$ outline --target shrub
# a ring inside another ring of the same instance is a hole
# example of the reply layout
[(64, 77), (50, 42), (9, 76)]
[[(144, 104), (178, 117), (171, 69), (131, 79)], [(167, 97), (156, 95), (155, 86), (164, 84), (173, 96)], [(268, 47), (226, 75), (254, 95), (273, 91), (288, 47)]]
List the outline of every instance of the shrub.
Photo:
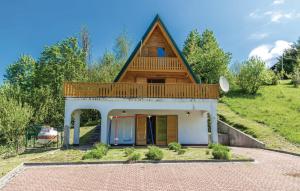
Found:
[(213, 150), (212, 153), (214, 159), (221, 159), (230, 160), (231, 158), (231, 153), (229, 151), (223, 150)]
[(128, 147), (124, 149), (125, 155), (125, 156), (129, 156), (130, 155), (133, 153), (134, 153), (135, 149), (132, 147)]
[(240, 72), (238, 75), (238, 83), (241, 89), (245, 92), (251, 94), (255, 94), (263, 83), (264, 79), (265, 70), (265, 62), (258, 58), (253, 57), (255, 58), (250, 58), (249, 60), (245, 61), (241, 67)]
[(82, 159), (84, 160), (89, 159), (99, 159), (101, 158), (105, 155), (101, 150), (93, 149), (84, 154)]
[(187, 150), (181, 149), (178, 150), (178, 155), (183, 155), (186, 151)]
[(175, 142), (172, 142), (168, 144), (168, 146), (169, 150), (173, 150), (177, 152), (178, 151), (181, 149), (181, 145), (179, 143)]
[(293, 87), (298, 87), (300, 84), (300, 69), (299, 68), (295, 68), (294, 71), (294, 73), (292, 75), (292, 84), (295, 86)]
[(128, 157), (128, 161), (136, 161), (140, 159), (141, 158), (141, 154), (137, 152), (135, 152), (131, 153)]
[(83, 160), (90, 159), (100, 159), (107, 154), (108, 150), (109, 149), (107, 145), (102, 143), (97, 143), (95, 144), (93, 149), (85, 153), (82, 158)]
[(223, 150), (230, 151), (230, 148), (224, 145), (218, 144), (212, 144), (212, 149), (215, 150)]
[(279, 76), (276, 75), (274, 71), (269, 69), (270, 70), (265, 70), (264, 74), (263, 75), (263, 84), (266, 85), (277, 85), (279, 80)]
[(226, 146), (219, 144), (212, 144), (211, 147), (213, 149), (212, 154), (214, 159), (221, 159), (230, 160), (231, 158), (231, 156), (230, 149)]
[(209, 145), (208, 143), (208, 148), (211, 149), (212, 149), (215, 144), (211, 143)]
[(152, 160), (161, 160), (163, 157), (163, 153), (161, 149), (155, 146), (149, 146), (148, 148), (148, 152), (145, 154), (147, 158), (147, 159)]

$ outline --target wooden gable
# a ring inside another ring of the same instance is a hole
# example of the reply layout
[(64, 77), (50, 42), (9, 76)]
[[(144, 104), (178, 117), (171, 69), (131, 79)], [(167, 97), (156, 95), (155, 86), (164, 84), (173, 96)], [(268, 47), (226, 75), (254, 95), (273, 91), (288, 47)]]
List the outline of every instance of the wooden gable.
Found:
[(158, 81), (157, 83), (197, 83), (196, 79), (189, 66), (179, 50), (162, 22), (158, 16), (156, 17), (150, 26), (142, 39), (139, 43), (115, 80), (115, 82), (130, 82), (145, 83), (149, 82)]
[(165, 49), (166, 57), (174, 57), (176, 56), (174, 52), (164, 36), (159, 26), (156, 26), (146, 42), (144, 42), (141, 48), (141, 50), (142, 52), (138, 54), (138, 56), (147, 57), (157, 57), (157, 47), (161, 47)]

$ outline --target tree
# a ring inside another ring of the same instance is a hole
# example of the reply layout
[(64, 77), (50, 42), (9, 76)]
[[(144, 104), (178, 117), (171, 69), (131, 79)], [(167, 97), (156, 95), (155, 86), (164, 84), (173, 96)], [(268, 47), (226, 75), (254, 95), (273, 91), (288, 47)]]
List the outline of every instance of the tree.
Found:
[(300, 59), (299, 57), (296, 61), (296, 66), (295, 64), (294, 70), (291, 77), (292, 77), (292, 82), (294, 86), (295, 87), (299, 87), (300, 83)]
[[(201, 81), (208, 83), (217, 83), (221, 75), (226, 75), (228, 72), (228, 66), (230, 62), (231, 58), (231, 54), (224, 52), (224, 50), (220, 48), (218, 43), (212, 31), (208, 30), (205, 30), (200, 37), (199, 37), (195, 31), (191, 33), (186, 41), (184, 48), (185, 55), (191, 65), (193, 70), (196, 74), (196, 75), (200, 77)], [(194, 44), (198, 44), (198, 48), (194, 47)]]
[(80, 34), (81, 46), (83, 51), (86, 55), (86, 62), (89, 63), (91, 62), (91, 44), (89, 32), (87, 27), (85, 26), (83, 27), (82, 28)]
[(122, 63), (124, 63), (128, 57), (129, 52), (131, 44), (126, 32), (123, 32), (117, 37), (115, 42), (114, 49), (115, 56), (118, 61)]
[[(284, 73), (284, 77), (287, 78), (294, 73), (295, 67), (297, 67), (297, 59), (300, 59), (300, 37), (297, 42), (293, 43), (292, 47), (288, 49), (284, 50), (284, 51), (283, 55), (278, 57), (277, 60), (278, 60), (276, 64), (270, 68), (275, 72), (278, 73)], [(283, 72), (282, 70), (283, 68)]]
[(23, 103), (29, 101), (31, 92), (35, 85), (36, 66), (36, 62), (31, 56), (27, 55), (22, 55), (16, 62), (12, 64), (7, 68), (6, 73), (4, 76), (6, 82), (13, 85), (14, 88), (19, 87), (21, 92), (23, 92), (20, 94), (19, 92), (18, 97), (19, 95), (18, 99), (21, 99)]
[(25, 103), (26, 104), (23, 104), (14, 99), (10, 97), (10, 93), (8, 95), (7, 92), (11, 92), (13, 92), (9, 90), (13, 87), (11, 85), (5, 84), (5, 85), (1, 87), (0, 92), (0, 130), (1, 134), (5, 140), (6, 144), (16, 149), (17, 154), (21, 146), (23, 146), (24, 142), (24, 138), (25, 130), (28, 125), (30, 122), (32, 115), (32, 108)]
[(126, 33), (122, 33), (121, 35), (117, 37), (115, 43), (113, 52), (106, 51), (98, 62), (94, 63), (88, 67), (88, 81), (93, 82), (112, 82), (115, 78), (121, 69), (121, 68), (124, 64), (128, 56), (128, 54), (130, 47), (130, 42), (127, 37)]
[(121, 64), (117, 62), (117, 61), (114, 54), (110, 52), (106, 52), (103, 56), (98, 63), (96, 63), (92, 64), (89, 68), (89, 81), (96, 82), (112, 82), (120, 70), (121, 66)]
[(191, 31), (188, 36), (184, 43), (183, 54), (187, 60), (190, 64), (192, 67), (195, 62), (196, 54), (198, 53), (200, 46), (200, 41), (201, 37), (199, 32), (195, 29)]
[(79, 47), (77, 39), (72, 37), (51, 46), (46, 47), (43, 51), (39, 60), (38, 59), (36, 74), (37, 88), (34, 92), (37, 94), (31, 96), (38, 100), (38, 98), (45, 100), (40, 102), (36, 102), (33, 98), (32, 105), (35, 109), (35, 114), (42, 111), (45, 112), (43, 115), (38, 115), (44, 117), (43, 122), (55, 126), (62, 126), (63, 122), (64, 101), (63, 94), (63, 81), (82, 81), (86, 79), (87, 71), (86, 58), (86, 54), (83, 49)]
[(241, 89), (245, 92), (251, 94), (255, 94), (263, 83), (264, 81), (264, 76), (266, 68), (265, 67), (265, 62), (260, 59), (260, 58), (253, 57), (248, 60), (244, 62), (243, 63), (241, 67), (240, 72), (238, 76), (238, 83)]

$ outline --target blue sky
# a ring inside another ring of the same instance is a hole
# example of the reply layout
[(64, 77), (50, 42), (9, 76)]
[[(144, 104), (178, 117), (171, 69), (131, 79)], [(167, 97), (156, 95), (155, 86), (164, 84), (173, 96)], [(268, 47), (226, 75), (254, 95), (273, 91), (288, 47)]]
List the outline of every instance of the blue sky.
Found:
[(188, 32), (196, 28), (201, 32), (207, 28), (213, 30), (221, 46), (224, 50), (232, 53), (232, 62), (240, 61), (246, 59), (250, 56), (257, 55), (263, 58), (269, 64), (273, 63), (275, 58), (281, 53), (283, 49), (289, 47), (290, 43), (296, 41), (300, 35), (300, 0), (253, 0), (249, 1), (237, 0), (145, 0), (111, 0), (107, 1), (93, 0), (51, 0), (46, 1), (36, 0), (1, 0), (0, 5), (0, 84), (3, 79), (3, 75), (7, 66), (15, 61), (21, 54), (29, 54), (37, 59), (44, 46), (53, 44), (67, 37), (78, 35), (81, 26), (87, 26), (91, 36), (93, 60), (99, 58), (105, 50), (112, 48), (115, 38), (126, 29), (134, 47), (139, 40), (156, 14), (160, 15), (177, 44), (181, 49)]

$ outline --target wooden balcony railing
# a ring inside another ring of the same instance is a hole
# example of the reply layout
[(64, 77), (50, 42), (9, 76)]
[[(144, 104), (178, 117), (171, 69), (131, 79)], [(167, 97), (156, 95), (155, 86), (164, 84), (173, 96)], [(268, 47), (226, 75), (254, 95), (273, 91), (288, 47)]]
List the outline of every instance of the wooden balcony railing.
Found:
[(129, 64), (128, 70), (135, 71), (182, 71), (184, 70), (184, 66), (180, 63), (179, 59), (172, 57), (136, 57), (130, 65)]
[(159, 84), (155, 83), (151, 84), (125, 83), (98, 83), (76, 82), (64, 82), (64, 97), (99, 97), (106, 98), (104, 97), (117, 98), (181, 98), (204, 99), (219, 99), (219, 84)]

